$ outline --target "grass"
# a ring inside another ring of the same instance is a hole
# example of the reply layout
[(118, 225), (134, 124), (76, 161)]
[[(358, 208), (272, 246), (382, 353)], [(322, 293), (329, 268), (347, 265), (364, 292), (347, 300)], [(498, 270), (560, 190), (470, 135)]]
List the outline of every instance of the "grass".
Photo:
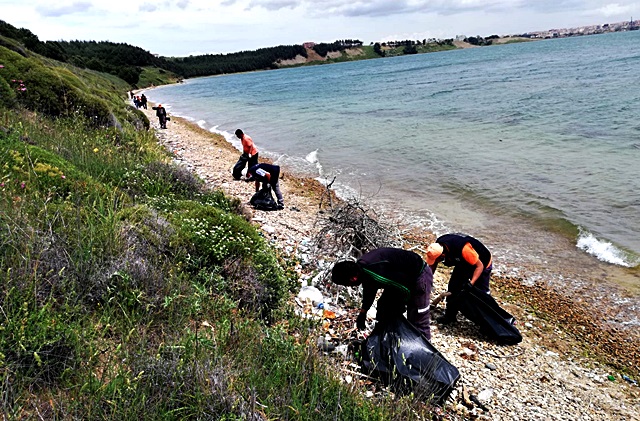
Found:
[[(110, 76), (60, 65), (34, 56), (28, 58), (0, 45), (0, 87), (4, 87), (0, 109), (0, 410), (6, 419), (222, 419), (324, 419), (359, 420), (415, 419), (429, 416), (431, 409), (418, 399), (386, 397), (376, 401), (363, 398), (363, 385), (342, 383), (334, 367), (318, 351), (315, 340), (320, 333), (320, 323), (301, 319), (286, 304), (296, 283), (291, 267), (243, 216), (240, 203), (208, 188), (191, 173), (174, 165), (136, 112), (125, 104), (123, 85)], [(20, 91), (10, 80), (20, 76), (28, 90)]]
[(139, 78), (138, 86), (143, 87), (149, 87), (163, 85), (177, 82), (181, 80), (179, 76), (170, 72), (166, 70), (155, 67), (144, 67), (142, 72)]

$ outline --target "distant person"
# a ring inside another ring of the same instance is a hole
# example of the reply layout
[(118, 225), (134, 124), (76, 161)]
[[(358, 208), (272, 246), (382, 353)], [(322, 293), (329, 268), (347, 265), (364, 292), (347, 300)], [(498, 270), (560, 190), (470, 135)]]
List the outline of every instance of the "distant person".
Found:
[(146, 98), (145, 94), (142, 94), (140, 98), (141, 104), (141, 106), (145, 109), (147, 109), (147, 96)]
[(158, 117), (161, 130), (162, 129), (167, 129), (166, 125), (167, 119), (166, 109), (161, 105), (163, 104), (158, 104), (156, 107), (152, 107), (153, 110), (156, 110), (156, 116)]
[(132, 90), (129, 92), (129, 94), (131, 99), (135, 98), (134, 97), (134, 94)]
[(472, 286), (485, 293), (490, 294), (489, 286), (492, 267), (492, 255), (485, 245), (478, 240), (470, 236), (459, 234), (446, 234), (437, 238), (435, 242), (427, 246), (426, 261), (434, 274), (437, 269), (438, 263), (442, 262), (446, 266), (454, 266), (448, 285), (448, 291), (452, 293), (447, 299), (445, 315), (438, 318), (438, 322), (444, 324), (454, 323), (460, 306), (459, 297), (459, 292)]
[(250, 168), (258, 164), (258, 151), (251, 137), (243, 132), (240, 128), (235, 131), (236, 137), (241, 140), (243, 151), (237, 162), (233, 168), (233, 178), (237, 180), (241, 179), (242, 172), (246, 166)]
[(350, 261), (341, 261), (336, 263), (332, 269), (331, 279), (335, 284), (353, 287), (362, 285), (363, 291), (362, 306), (356, 321), (356, 325), (359, 330), (364, 330), (367, 312), (373, 304), (378, 290), (383, 289), (382, 294), (378, 300), (377, 305), (376, 320), (381, 321), (401, 315), (407, 310), (407, 319), (430, 340), (430, 298), (433, 282), (433, 276), (430, 267), (426, 265), (421, 256), (411, 251), (395, 248), (378, 248), (363, 255), (356, 262)]
[(260, 188), (260, 183), (262, 183), (264, 188), (266, 183), (272, 188), (277, 198), (277, 209), (280, 210), (284, 208), (284, 203), (283, 196), (280, 190), (279, 184), (280, 172), (280, 166), (264, 163), (260, 163), (249, 168), (246, 175), (247, 176), (246, 181), (255, 181), (256, 193)]

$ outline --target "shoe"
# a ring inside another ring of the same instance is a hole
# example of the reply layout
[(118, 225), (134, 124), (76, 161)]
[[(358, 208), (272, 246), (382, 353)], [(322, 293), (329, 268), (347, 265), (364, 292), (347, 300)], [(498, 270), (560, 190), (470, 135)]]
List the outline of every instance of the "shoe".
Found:
[(445, 315), (437, 318), (436, 321), (440, 324), (446, 325), (453, 324), (456, 322), (456, 318), (452, 318)]

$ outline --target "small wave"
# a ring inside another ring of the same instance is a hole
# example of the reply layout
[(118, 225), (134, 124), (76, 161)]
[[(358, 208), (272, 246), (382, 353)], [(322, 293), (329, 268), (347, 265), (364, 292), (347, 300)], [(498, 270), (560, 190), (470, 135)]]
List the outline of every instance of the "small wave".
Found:
[(225, 138), (225, 140), (233, 146), (240, 151), (242, 151), (242, 145), (240, 140), (233, 134), (227, 131), (223, 130), (219, 130), (219, 125), (215, 125), (208, 130), (212, 133), (213, 133), (221, 135)]
[(593, 234), (580, 230), (580, 232), (577, 243), (578, 248), (594, 256), (600, 260), (608, 263), (625, 267), (630, 267), (634, 266), (630, 262), (625, 252), (617, 248), (609, 242), (597, 239)]
[(206, 127), (206, 121), (204, 120), (200, 120), (196, 122), (198, 123), (197, 124), (200, 128), (205, 129)]
[(318, 156), (318, 149), (316, 149), (305, 156), (305, 160), (310, 163), (315, 165), (319, 175), (322, 177), (323, 175), (323, 168), (319, 161)]

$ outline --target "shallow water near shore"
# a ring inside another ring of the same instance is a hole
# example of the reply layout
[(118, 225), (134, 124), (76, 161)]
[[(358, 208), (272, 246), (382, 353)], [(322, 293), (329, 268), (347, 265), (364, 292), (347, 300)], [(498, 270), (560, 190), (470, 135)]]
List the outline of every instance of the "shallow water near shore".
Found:
[(629, 87), (640, 62), (640, 32), (634, 32), (544, 41), (403, 57), (188, 80), (183, 84), (157, 88), (147, 94), (153, 102), (162, 102), (172, 114), (190, 118), (204, 128), (224, 134), (230, 142), (239, 145), (232, 133), (239, 126), (252, 136), (263, 155), (302, 175), (337, 181), (341, 194), (360, 196), (437, 234), (452, 231), (466, 232), (483, 240), (495, 254), (495, 273), (522, 277), (528, 282), (545, 281), (572, 294), (583, 294), (614, 311), (610, 320), (623, 326), (638, 325), (640, 233), (640, 156), (639, 93)]

